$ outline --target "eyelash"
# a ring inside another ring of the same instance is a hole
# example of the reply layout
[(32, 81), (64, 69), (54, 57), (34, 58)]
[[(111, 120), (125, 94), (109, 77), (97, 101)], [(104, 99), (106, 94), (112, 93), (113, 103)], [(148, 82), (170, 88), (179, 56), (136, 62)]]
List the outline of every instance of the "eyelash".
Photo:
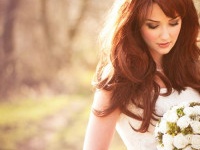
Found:
[[(155, 29), (160, 25), (154, 25), (156, 26), (149, 24), (147, 24), (148, 28), (151, 29)], [(170, 26), (173, 26), (171, 27), (178, 25), (180, 23), (178, 22), (174, 22), (176, 23), (171, 23)]]
[(174, 22), (176, 23), (172, 23), (169, 25), (174, 26), (175, 26), (179, 24), (179, 22)]
[(159, 26), (158, 25), (154, 25), (156, 26), (149, 24), (147, 24), (148, 28), (151, 29), (155, 29)]

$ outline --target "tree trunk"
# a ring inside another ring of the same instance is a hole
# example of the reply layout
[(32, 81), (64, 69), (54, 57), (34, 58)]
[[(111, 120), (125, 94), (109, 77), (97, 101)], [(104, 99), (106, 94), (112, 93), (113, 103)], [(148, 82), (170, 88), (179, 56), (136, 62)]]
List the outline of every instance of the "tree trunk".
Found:
[(17, 9), (19, 2), (19, 0), (14, 1), (12, 0), (3, 0), (5, 1), (0, 3), (4, 3), (4, 20), (2, 20), (3, 22), (3, 30), (1, 42), (2, 46), (1, 52), (0, 71), (0, 97), (5, 97), (9, 95), (9, 91), (16, 86), (17, 83), (16, 78), (15, 67), (16, 59), (14, 55), (15, 45), (14, 36), (15, 20), (16, 18), (15, 13)]

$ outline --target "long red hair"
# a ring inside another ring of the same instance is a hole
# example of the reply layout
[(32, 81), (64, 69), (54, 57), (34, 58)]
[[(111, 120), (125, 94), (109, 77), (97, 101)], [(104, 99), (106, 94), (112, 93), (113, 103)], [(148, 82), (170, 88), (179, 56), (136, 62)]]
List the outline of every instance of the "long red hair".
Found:
[[(135, 119), (142, 121), (142, 123), (139, 129), (133, 129), (142, 132), (147, 132), (151, 119), (156, 119), (155, 106), (156, 101), (160, 93), (160, 86), (156, 83), (155, 78), (157, 76), (163, 81), (167, 88), (167, 92), (162, 96), (167, 96), (172, 92), (172, 88), (180, 92), (186, 88), (184, 87), (191, 87), (200, 92), (200, 61), (199, 63), (200, 50), (197, 46), (196, 41), (199, 27), (198, 16), (192, 0), (117, 0), (111, 13), (112, 14), (105, 27), (102, 38), (103, 40), (101, 57), (97, 69), (94, 82), (96, 88), (111, 91), (112, 94), (110, 107), (103, 111), (95, 110), (94, 113), (99, 116), (104, 116), (110, 113), (118, 107), (125, 114)], [(182, 25), (180, 34), (175, 45), (170, 52), (164, 56), (163, 63), (165, 76), (164, 76), (156, 70), (156, 65), (150, 53), (146, 44), (142, 38), (140, 33), (140, 29), (144, 22), (149, 8), (151, 8), (153, 3), (157, 3), (166, 15), (173, 18), (178, 14), (182, 19)], [(143, 114), (139, 115), (134, 113), (128, 109), (128, 105), (132, 103), (143, 110)], [(107, 69), (108, 67), (109, 73), (105, 73)], [(120, 5), (116, 5), (120, 2)]]

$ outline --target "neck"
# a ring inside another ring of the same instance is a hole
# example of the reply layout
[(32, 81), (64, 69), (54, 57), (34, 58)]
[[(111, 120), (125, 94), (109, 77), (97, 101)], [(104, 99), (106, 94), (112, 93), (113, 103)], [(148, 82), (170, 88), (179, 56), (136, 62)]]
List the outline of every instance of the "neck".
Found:
[(151, 51), (150, 51), (153, 59), (156, 64), (156, 68), (159, 70), (162, 70), (163, 69), (162, 64), (163, 55), (155, 53), (154, 53)]
[(160, 72), (163, 72), (163, 68), (157, 67), (156, 70)]

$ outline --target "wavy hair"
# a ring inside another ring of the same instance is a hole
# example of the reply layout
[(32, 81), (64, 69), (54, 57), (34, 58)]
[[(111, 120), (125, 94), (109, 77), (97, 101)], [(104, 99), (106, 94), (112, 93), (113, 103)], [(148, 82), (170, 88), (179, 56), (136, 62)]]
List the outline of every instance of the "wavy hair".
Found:
[[(199, 63), (200, 50), (197, 45), (196, 42), (199, 27), (198, 16), (192, 0), (117, 0), (112, 9), (101, 36), (102, 42), (102, 49), (99, 64), (98, 64), (93, 84), (97, 89), (101, 89), (111, 91), (112, 95), (110, 102), (110, 106), (104, 110), (94, 110), (93, 112), (98, 116), (106, 116), (118, 107), (121, 111), (121, 112), (129, 116), (142, 122), (140, 128), (134, 130), (141, 132), (145, 132), (147, 131), (152, 119), (156, 120), (155, 106), (157, 98), (160, 94), (160, 87), (155, 80), (156, 77), (160, 78), (164, 83), (167, 89), (167, 93), (161, 94), (164, 96), (168, 96), (172, 91), (174, 89), (180, 92), (186, 88), (184, 87), (191, 87), (200, 92), (200, 61)], [(141, 35), (140, 30), (146, 18), (149, 9), (153, 3), (157, 3), (164, 12), (166, 16), (173, 18), (177, 16), (178, 13), (182, 20), (182, 25), (180, 33), (176, 43), (170, 52), (163, 57), (164, 75), (156, 71), (156, 65), (148, 49), (148, 48)], [(129, 104), (133, 104), (139, 108), (143, 109), (143, 114), (139, 115), (128, 109)]]

